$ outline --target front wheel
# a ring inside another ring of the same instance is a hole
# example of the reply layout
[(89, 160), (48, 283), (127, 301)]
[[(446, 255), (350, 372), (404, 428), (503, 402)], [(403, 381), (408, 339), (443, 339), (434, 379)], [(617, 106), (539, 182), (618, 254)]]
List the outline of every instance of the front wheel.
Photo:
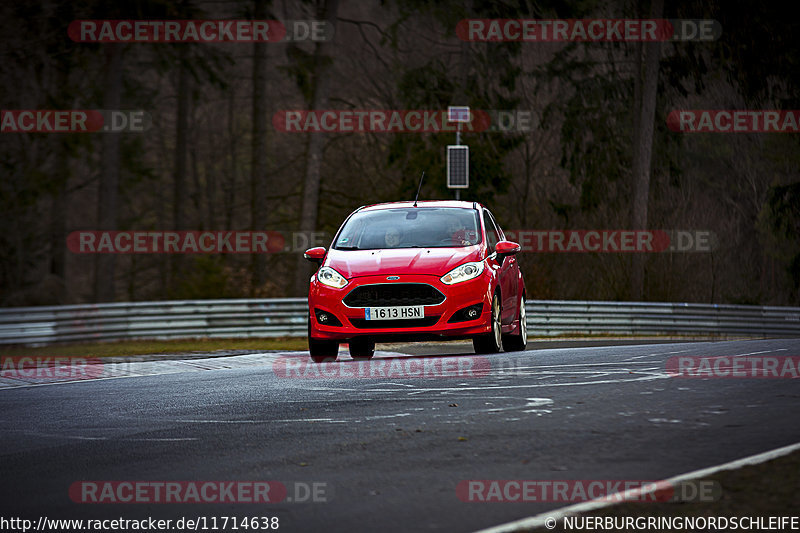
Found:
[(525, 303), (524, 293), (520, 298), (518, 315), (519, 319), (519, 326), (516, 334), (503, 335), (503, 346), (506, 351), (524, 351), (527, 343), (527, 327)]
[(373, 357), (376, 343), (367, 338), (357, 338), (351, 340), (349, 344), (349, 350), (350, 354), (353, 359), (370, 359)]
[(492, 331), (490, 333), (476, 336), (472, 339), (475, 352), (479, 354), (492, 353), (499, 353), (502, 347), (501, 314), (500, 302), (497, 294), (495, 294), (492, 301), (491, 316)]
[(312, 360), (316, 363), (321, 363), (327, 361), (335, 361), (337, 357), (339, 344), (337, 341), (322, 340), (314, 339), (311, 335), (311, 329), (309, 323), (308, 334), (308, 338), (309, 352)]

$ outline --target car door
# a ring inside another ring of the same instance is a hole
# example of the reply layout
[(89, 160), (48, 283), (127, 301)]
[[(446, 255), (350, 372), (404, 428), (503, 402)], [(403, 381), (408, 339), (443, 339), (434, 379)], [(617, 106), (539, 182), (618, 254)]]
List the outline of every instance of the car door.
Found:
[[(516, 317), (517, 303), (519, 298), (518, 291), (518, 268), (516, 256), (512, 255), (505, 257), (501, 262), (497, 258), (489, 259), (490, 267), (496, 270), (502, 297), (501, 305), (502, 309), (501, 321), (503, 325), (511, 324)], [(487, 245), (490, 254), (494, 252), (496, 243), (504, 238), (502, 231), (496, 223), (493, 216), (488, 210), (484, 210), (484, 225), (486, 229)]]

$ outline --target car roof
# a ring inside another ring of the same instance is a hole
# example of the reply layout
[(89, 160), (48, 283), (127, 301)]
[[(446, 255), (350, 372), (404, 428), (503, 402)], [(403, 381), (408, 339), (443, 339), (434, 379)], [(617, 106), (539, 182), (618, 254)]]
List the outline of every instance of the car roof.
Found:
[[(476, 202), (449, 200), (429, 200), (425, 201), (421, 200), (416, 203), (416, 208), (429, 208), (433, 207), (440, 208), (461, 208), (472, 209), (482, 205)], [(391, 202), (367, 205), (359, 209), (359, 211), (372, 211), (385, 209), (402, 208), (411, 208), (415, 207), (415, 202), (411, 201), (400, 201), (396, 202)]]

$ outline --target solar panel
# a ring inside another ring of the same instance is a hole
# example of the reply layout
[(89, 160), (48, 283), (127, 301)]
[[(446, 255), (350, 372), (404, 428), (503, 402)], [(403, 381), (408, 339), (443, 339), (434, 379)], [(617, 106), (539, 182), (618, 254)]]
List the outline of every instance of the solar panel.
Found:
[(447, 147), (447, 188), (466, 189), (469, 185), (469, 150), (468, 146), (458, 145), (451, 145)]
[(470, 108), (467, 106), (448, 106), (448, 122), (470, 122)]

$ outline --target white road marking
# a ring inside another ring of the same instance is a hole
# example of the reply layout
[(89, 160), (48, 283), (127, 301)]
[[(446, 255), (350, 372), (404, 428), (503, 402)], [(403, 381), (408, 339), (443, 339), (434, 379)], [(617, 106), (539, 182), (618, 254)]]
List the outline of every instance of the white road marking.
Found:
[(788, 351), (788, 349), (783, 348), (785, 349), (780, 349), (760, 351), (743, 354), (736, 354), (728, 356), (706, 356), (709, 357), (740, 357), (759, 354), (775, 352), (784, 351)]
[[(665, 373), (658, 373), (640, 377), (627, 379), (574, 382), (516, 385), (488, 385), (468, 387), (436, 388), (419, 388), (413, 391), (409, 391), (409, 396), (433, 392), (439, 392), (448, 393), (468, 391), (503, 390), (555, 387), (577, 386), (605, 384), (615, 384), (645, 381), (652, 381), (662, 379), (671, 379), (669, 375)], [(396, 393), (399, 389), (370, 389), (368, 392), (358, 388), (334, 387), (314, 387), (307, 390), (324, 391), (331, 391), (348, 393), (371, 392), (369, 393), (379, 392)]]
[(200, 438), (190, 438), (133, 438), (113, 439), (116, 440), (134, 441), (155, 442), (171, 442), (192, 441), (196, 441)]
[(339, 420), (331, 418), (299, 418), (295, 419), (262, 420), (242, 419), (244, 420), (196, 420), (192, 419), (184, 420), (175, 420), (176, 423), (209, 424), (270, 424), (278, 422), (328, 422), (339, 423), (346, 422), (346, 420)]
[(410, 413), (396, 413), (398, 414), (388, 415), (378, 415), (366, 416), (365, 419), (368, 420), (372, 420), (385, 419), (403, 417), (409, 416), (412, 414)]
[[(545, 527), (545, 521), (555, 519), (557, 524), (565, 516), (592, 511), (616, 505), (620, 501), (613, 501), (606, 498), (580, 503), (554, 510), (545, 512), (528, 518), (522, 519), (478, 531), (475, 533), (513, 533), (525, 530)], [(703, 478), (724, 470), (733, 470), (746, 466), (759, 464), (791, 453), (800, 449), (800, 442), (790, 445), (722, 464), (686, 473), (664, 480), (668, 484), (673, 486), (681, 482), (693, 479)], [(643, 488), (639, 488), (625, 491), (621, 499), (627, 501), (640, 499), (647, 489)]]
[(167, 442), (190, 441), (196, 441), (200, 439), (196, 438), (144, 438), (105, 436), (92, 436), (70, 435), (56, 434), (28, 431), (24, 431), (24, 434), (31, 436), (45, 438), (59, 438), (73, 440), (96, 441), (106, 441), (110, 440), (119, 441), (129, 441), (144, 442), (148, 441), (155, 442)]

